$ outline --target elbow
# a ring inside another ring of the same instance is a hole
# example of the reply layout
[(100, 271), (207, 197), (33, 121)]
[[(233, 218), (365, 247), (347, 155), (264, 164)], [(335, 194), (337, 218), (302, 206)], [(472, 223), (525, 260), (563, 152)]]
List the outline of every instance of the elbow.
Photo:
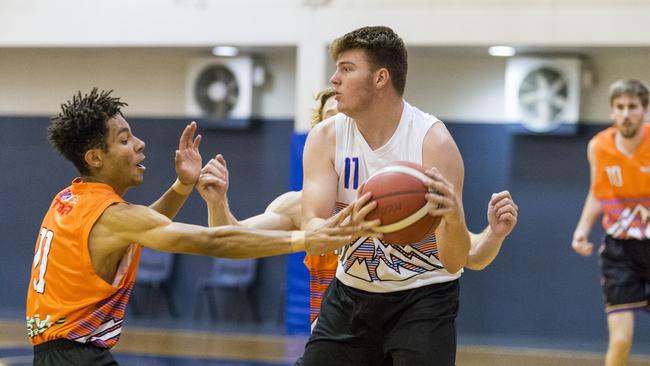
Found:
[(455, 265), (451, 266), (445, 266), (445, 268), (449, 273), (454, 274), (458, 273), (463, 267), (462, 265)]
[(451, 274), (455, 274), (459, 272), (462, 268), (464, 268), (467, 263), (467, 261), (455, 260), (449, 260), (445, 261), (441, 261), (446, 271), (450, 273)]
[(465, 266), (466, 268), (477, 271), (480, 271), (486, 268), (487, 267), (487, 263), (485, 263), (475, 262), (469, 259), (468, 259), (467, 263)]

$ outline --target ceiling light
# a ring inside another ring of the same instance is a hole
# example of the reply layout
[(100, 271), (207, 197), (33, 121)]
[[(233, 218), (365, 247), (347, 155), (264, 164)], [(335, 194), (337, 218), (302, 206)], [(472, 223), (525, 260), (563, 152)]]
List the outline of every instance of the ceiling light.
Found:
[(212, 49), (212, 54), (215, 56), (220, 56), (231, 57), (236, 56), (239, 54), (239, 50), (237, 47), (227, 46), (217, 46)]
[(488, 53), (493, 56), (503, 57), (507, 57), (514, 56), (516, 52), (514, 47), (508, 46), (492, 46), (488, 48)]

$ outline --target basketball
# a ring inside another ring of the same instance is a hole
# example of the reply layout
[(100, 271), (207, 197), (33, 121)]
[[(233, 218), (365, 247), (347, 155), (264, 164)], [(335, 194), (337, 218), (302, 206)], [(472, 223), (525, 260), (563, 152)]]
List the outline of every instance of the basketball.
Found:
[(367, 215), (367, 220), (381, 219), (381, 225), (373, 230), (383, 233), (382, 241), (389, 244), (408, 245), (422, 241), (436, 229), (442, 217), (429, 215), (425, 195), (429, 191), (423, 183), (426, 178), (424, 167), (410, 162), (398, 161), (389, 164), (379, 170), (369, 178), (361, 188), (360, 195), (371, 191), (373, 200), (377, 202), (377, 207)]

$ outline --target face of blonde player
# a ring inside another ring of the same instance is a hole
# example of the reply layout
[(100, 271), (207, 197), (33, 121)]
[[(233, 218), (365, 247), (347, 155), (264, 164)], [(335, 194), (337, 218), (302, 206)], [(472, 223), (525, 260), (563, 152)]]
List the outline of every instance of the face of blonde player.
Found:
[(119, 114), (107, 121), (108, 132), (107, 141), (108, 151), (102, 151), (102, 165), (97, 174), (100, 179), (114, 188), (117, 193), (122, 193), (131, 187), (141, 184), (143, 180), (144, 172), (146, 168), (141, 164), (145, 157), (144, 154), (145, 143), (133, 135), (129, 125), (125, 119)]
[(333, 95), (326, 100), (321, 111), (321, 121), (326, 119), (337, 114), (338, 113), (337, 104), (338, 104), (336, 100), (334, 95)]
[(639, 132), (647, 114), (648, 110), (642, 106), (640, 98), (635, 95), (622, 94), (613, 100), (611, 106), (611, 111), (610, 116), (614, 122), (614, 126), (616, 126), (622, 137), (627, 139), (635, 137)]
[(338, 111), (343, 113), (353, 118), (359, 113), (367, 109), (373, 99), (375, 92), (373, 81), (375, 72), (366, 55), (365, 51), (360, 49), (353, 49), (342, 52), (338, 57), (336, 63), (336, 70), (330, 79), (336, 93), (335, 96), (337, 103)]

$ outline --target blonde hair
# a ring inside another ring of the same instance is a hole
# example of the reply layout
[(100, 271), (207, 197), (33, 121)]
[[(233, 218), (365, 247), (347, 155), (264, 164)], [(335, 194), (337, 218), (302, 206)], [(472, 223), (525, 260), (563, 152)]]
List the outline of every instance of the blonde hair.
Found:
[(317, 124), (323, 120), (322, 115), (325, 104), (329, 98), (335, 95), (335, 91), (330, 86), (319, 91), (314, 97), (314, 98), (318, 103), (317, 107), (313, 108), (311, 112), (312, 112), (311, 117), (311, 126), (312, 128)]

